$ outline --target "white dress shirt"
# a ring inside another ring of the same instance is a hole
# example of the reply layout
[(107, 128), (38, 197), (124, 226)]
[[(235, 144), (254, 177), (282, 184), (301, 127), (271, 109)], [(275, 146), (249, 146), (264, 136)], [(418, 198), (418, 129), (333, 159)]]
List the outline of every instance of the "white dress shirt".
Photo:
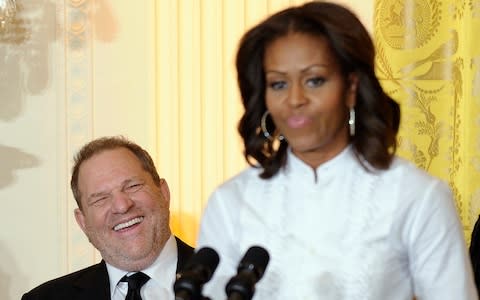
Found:
[[(173, 285), (176, 278), (176, 269), (178, 256), (177, 253), (177, 246), (176, 241), (173, 235), (171, 235), (158, 257), (152, 265), (141, 271), (150, 277), (150, 278), (141, 289), (141, 295), (143, 300), (156, 300), (161, 299), (170, 300), (174, 299)], [(106, 263), (110, 282), (111, 300), (124, 300), (128, 290), (128, 284), (125, 282), (120, 282), (123, 276), (132, 274), (135, 272), (126, 272)]]
[(270, 260), (263, 278), (256, 285), (254, 300), (276, 299), (373, 300), (411, 300), (414, 295), (420, 300), (478, 300), (461, 226), (449, 188), (445, 183), (418, 169), (406, 160), (395, 158), (389, 170), (368, 172), (357, 161), (352, 149), (348, 147), (343, 152), (314, 170), (289, 151), (287, 165), (273, 178), (265, 180), (258, 177), (259, 169), (249, 168), (223, 184), (211, 195), (201, 221), (201, 227), (197, 248), (208, 246), (217, 250), (220, 256), (220, 263), (212, 279), (205, 287), (204, 293), (213, 299), (226, 299), (225, 284), (235, 273), (238, 263), (248, 248), (253, 245), (260, 245), (270, 252)]

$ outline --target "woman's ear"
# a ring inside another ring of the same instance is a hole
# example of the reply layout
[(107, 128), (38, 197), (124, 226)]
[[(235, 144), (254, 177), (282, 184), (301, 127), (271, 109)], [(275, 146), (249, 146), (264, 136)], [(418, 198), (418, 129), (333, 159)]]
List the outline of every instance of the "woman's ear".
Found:
[(350, 73), (348, 76), (347, 85), (348, 83), (346, 94), (346, 104), (348, 108), (351, 108), (355, 107), (357, 98), (358, 79), (358, 75), (355, 73)]

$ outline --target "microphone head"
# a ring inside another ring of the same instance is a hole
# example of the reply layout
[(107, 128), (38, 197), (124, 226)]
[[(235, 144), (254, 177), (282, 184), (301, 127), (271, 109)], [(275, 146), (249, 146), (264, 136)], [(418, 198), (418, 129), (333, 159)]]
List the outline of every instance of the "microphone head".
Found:
[(186, 264), (184, 270), (186, 272), (192, 271), (199, 274), (201, 279), (202, 284), (210, 280), (213, 274), (219, 263), (219, 257), (216, 251), (209, 247), (205, 247), (198, 250), (190, 259)]
[(237, 299), (248, 300), (252, 299), (255, 289), (255, 284), (260, 280), (264, 273), (269, 260), (269, 254), (264, 248), (257, 246), (253, 246), (249, 248), (244, 256), (241, 260), (238, 266), (237, 275), (236, 275), (230, 279), (225, 288), (225, 292), (227, 293), (228, 299)]
[(177, 278), (174, 284), (175, 299), (187, 300), (196, 299), (201, 299), (201, 293), (204, 284), (210, 280), (219, 262), (219, 256), (214, 249), (206, 247), (197, 251), (188, 261), (183, 269), (177, 274)]
[(247, 271), (253, 272), (256, 276), (257, 281), (263, 276), (264, 272), (269, 261), (269, 253), (263, 248), (259, 246), (253, 246), (248, 249), (246, 253), (240, 262), (238, 268), (238, 273), (249, 270)]

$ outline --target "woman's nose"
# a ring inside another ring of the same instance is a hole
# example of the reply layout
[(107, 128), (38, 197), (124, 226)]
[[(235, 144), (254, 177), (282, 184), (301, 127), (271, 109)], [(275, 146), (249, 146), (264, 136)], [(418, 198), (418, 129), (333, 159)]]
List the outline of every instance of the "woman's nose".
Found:
[(292, 84), (289, 92), (288, 99), (288, 103), (293, 107), (297, 107), (302, 105), (306, 103), (307, 101), (306, 95), (305, 95), (303, 87), (299, 84)]

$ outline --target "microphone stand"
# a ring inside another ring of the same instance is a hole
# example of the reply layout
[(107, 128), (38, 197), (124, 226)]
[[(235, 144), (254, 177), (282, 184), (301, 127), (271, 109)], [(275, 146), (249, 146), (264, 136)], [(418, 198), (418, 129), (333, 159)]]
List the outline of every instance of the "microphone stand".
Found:
[(244, 295), (241, 293), (236, 292), (232, 292), (228, 297), (228, 299), (226, 300), (245, 300)]
[(175, 300), (212, 300), (208, 297), (204, 297), (203, 295), (201, 295), (198, 297), (192, 297), (192, 296), (188, 291), (182, 290), (181, 291), (177, 291), (175, 294)]

